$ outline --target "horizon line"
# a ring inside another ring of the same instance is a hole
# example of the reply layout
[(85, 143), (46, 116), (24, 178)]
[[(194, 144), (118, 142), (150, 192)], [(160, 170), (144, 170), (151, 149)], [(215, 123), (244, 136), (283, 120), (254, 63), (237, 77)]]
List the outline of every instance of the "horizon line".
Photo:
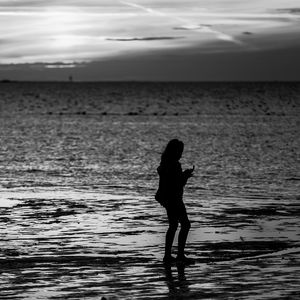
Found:
[(0, 83), (68, 83), (72, 84), (81, 83), (300, 83), (300, 80), (90, 80), (84, 81), (86, 80), (72, 80), (74, 81), (66, 80), (27, 80), (1, 79)]

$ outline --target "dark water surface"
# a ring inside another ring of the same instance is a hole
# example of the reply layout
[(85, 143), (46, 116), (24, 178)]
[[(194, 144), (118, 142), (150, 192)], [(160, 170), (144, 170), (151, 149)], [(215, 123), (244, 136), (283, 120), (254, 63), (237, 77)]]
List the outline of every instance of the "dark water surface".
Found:
[[(300, 213), (299, 130), (300, 83), (256, 84), (221, 84), (55, 83), (1, 83), (0, 91), (0, 299), (127, 299), (299, 299), (300, 273), (299, 217)], [(182, 164), (184, 169), (196, 165), (195, 175), (186, 187), (185, 200), (192, 225), (187, 247), (188, 255), (196, 259), (196, 264), (185, 268), (173, 266), (166, 270), (161, 262), (167, 224), (164, 210), (153, 199), (158, 179), (156, 172), (162, 150), (167, 141), (175, 137), (182, 139), (186, 145)]]

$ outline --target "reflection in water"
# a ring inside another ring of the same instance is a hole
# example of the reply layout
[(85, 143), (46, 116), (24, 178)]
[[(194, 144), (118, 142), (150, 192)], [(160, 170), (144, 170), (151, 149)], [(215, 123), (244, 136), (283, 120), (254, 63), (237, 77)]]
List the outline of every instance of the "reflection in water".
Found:
[(169, 291), (168, 295), (172, 300), (172, 297), (184, 297), (190, 295), (190, 292), (188, 280), (186, 279), (185, 270), (185, 265), (183, 264), (176, 264), (177, 273), (177, 277), (176, 274), (174, 277), (172, 267), (174, 268), (175, 267), (170, 264), (164, 264), (165, 272), (165, 278)]

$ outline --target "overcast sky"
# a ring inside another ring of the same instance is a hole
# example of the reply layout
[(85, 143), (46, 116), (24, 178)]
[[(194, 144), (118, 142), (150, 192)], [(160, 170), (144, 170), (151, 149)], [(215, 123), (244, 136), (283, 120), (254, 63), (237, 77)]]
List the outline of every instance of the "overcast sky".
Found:
[(300, 80), (300, 0), (189, 0), (185, 1), (173, 0), (139, 0), (133, 1), (99, 0), (0, 0), (0, 79), (37, 80), (67, 80), (70, 74), (76, 80)]

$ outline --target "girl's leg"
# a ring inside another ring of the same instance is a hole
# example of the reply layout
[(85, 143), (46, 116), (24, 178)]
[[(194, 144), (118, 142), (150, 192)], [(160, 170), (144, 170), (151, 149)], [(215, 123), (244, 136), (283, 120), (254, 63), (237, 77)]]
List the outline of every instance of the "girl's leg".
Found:
[(166, 234), (165, 245), (165, 254), (164, 258), (167, 259), (171, 257), (171, 252), (175, 234), (178, 227), (178, 219), (176, 215), (176, 211), (170, 210), (172, 209), (167, 209), (168, 220), (169, 222), (169, 227)]
[(188, 234), (191, 226), (187, 215), (186, 210), (183, 203), (183, 206), (181, 214), (179, 220), (181, 227), (178, 238), (178, 253), (177, 257), (180, 258), (184, 258), (184, 251)]
[(168, 229), (166, 234), (165, 245), (165, 257), (171, 257), (171, 252), (174, 239), (175, 234), (178, 226), (178, 224), (170, 224), (169, 228)]

